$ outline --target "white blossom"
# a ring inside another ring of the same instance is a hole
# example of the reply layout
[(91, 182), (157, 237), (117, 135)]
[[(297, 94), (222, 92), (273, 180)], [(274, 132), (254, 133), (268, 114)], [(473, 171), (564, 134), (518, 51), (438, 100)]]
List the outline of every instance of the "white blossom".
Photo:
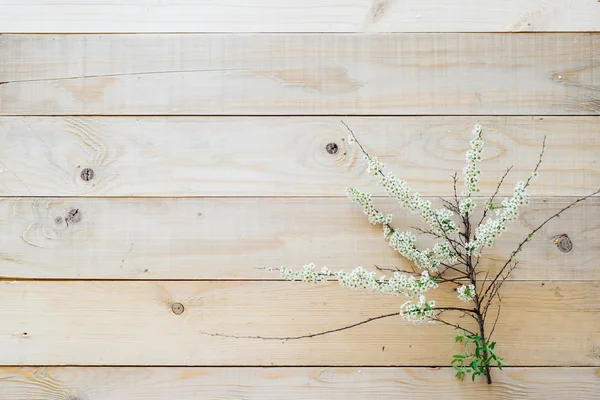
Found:
[[(506, 222), (514, 221), (518, 217), (521, 207), (529, 204), (529, 195), (526, 190), (529, 180), (527, 182), (521, 181), (516, 184), (513, 192), (513, 196), (503, 199), (502, 206), (496, 209), (496, 214), (500, 217), (495, 219), (489, 218), (476, 229), (475, 234), (475, 240), (467, 245), (468, 252), (478, 256), (481, 247), (491, 247), (499, 236), (507, 230)], [(537, 170), (532, 176), (537, 176)]]
[(476, 205), (470, 195), (479, 191), (478, 185), (479, 181), (480, 171), (477, 166), (477, 164), (481, 159), (481, 155), (483, 151), (482, 129), (480, 124), (476, 124), (472, 132), (474, 137), (470, 142), (470, 149), (467, 151), (465, 156), (467, 164), (463, 170), (464, 176), (464, 181), (465, 189), (462, 194), (462, 198), (459, 204), (459, 213), (464, 216), (473, 211)]
[(384, 275), (377, 279), (375, 272), (369, 271), (360, 266), (349, 272), (343, 271), (333, 272), (324, 266), (318, 273), (315, 264), (311, 263), (303, 266), (300, 270), (295, 271), (291, 269), (284, 267), (279, 268), (282, 277), (291, 281), (300, 281), (312, 283), (318, 283), (325, 282), (330, 278), (336, 277), (340, 286), (355, 289), (371, 290), (378, 293), (394, 295), (403, 295), (410, 298), (416, 298), (431, 289), (439, 287), (434, 278), (427, 271), (423, 271), (419, 278), (412, 275), (408, 276), (399, 272), (394, 272), (391, 278), (387, 280)]
[(441, 260), (435, 258), (435, 254), (431, 250), (427, 249), (423, 251), (419, 251), (415, 246), (416, 236), (409, 231), (405, 232), (394, 232), (389, 239), (389, 243), (392, 248), (397, 251), (403, 256), (414, 263), (418, 268), (428, 270), (435, 271)]
[(426, 301), (425, 296), (421, 295), (419, 298), (418, 302), (408, 301), (401, 305), (401, 309), (400, 314), (403, 318), (415, 324), (419, 324), (425, 321), (434, 322), (432, 318), (435, 312), (435, 301), (432, 300), (428, 302)]
[(376, 210), (372, 202), (372, 195), (368, 193), (359, 191), (359, 190), (353, 187), (347, 187), (346, 192), (347, 196), (353, 201), (362, 206), (364, 214), (367, 215), (369, 222), (374, 225), (379, 224), (389, 224), (391, 221), (391, 215), (386, 216), (382, 213)]
[(469, 196), (470, 197), (463, 197), (460, 202), (459, 205), (459, 211), (462, 216), (465, 216), (472, 213), (476, 206), (476, 205), (473, 199)]
[(464, 302), (467, 302), (472, 301), (475, 294), (475, 285), (471, 284), (467, 286), (463, 285), (457, 289), (458, 297), (458, 298)]
[(363, 211), (371, 224), (383, 224), (384, 233), (384, 237), (388, 239), (390, 246), (421, 269), (428, 269), (434, 271), (439, 264), (449, 261), (454, 262), (456, 257), (447, 245), (443, 243), (436, 244), (433, 251), (426, 249), (422, 251), (418, 250), (415, 244), (416, 240), (416, 236), (409, 231), (405, 232), (396, 232), (391, 229), (390, 224), (392, 220), (392, 215), (385, 215), (377, 210), (372, 203), (372, 196), (368, 193), (362, 192), (355, 188), (349, 187), (346, 191), (349, 198), (363, 207)]
[(434, 253), (437, 260), (441, 262), (453, 264), (457, 262), (457, 256), (450, 244), (446, 242), (436, 243), (433, 248)]
[(449, 233), (455, 232), (457, 228), (452, 218), (453, 213), (446, 209), (433, 210), (431, 206), (431, 202), (421, 198), (419, 193), (410, 194), (410, 189), (405, 181), (396, 177), (393, 173), (384, 174), (383, 171), (385, 167), (376, 157), (370, 157), (364, 156), (368, 163), (367, 172), (372, 176), (377, 178), (378, 185), (384, 188), (389, 196), (395, 198), (402, 207), (406, 208), (414, 214), (418, 214), (422, 220), (428, 224), (434, 232), (440, 233), (444, 232)]

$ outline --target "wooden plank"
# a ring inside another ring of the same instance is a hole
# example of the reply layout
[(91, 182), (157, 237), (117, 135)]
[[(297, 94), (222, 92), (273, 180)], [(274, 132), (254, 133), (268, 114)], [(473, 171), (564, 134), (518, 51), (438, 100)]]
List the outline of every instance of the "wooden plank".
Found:
[[(353, 185), (380, 193), (365, 172), (366, 165), (357, 146), (349, 147), (346, 141), (348, 132), (338, 117), (293, 118), (205, 117), (83, 117), (2, 117), (0, 123), (0, 195), (9, 196), (344, 196), (346, 186)], [(473, 125), (479, 121), (484, 125), (486, 147), (481, 167), (483, 171), (480, 186), (485, 194), (491, 194), (508, 166), (514, 167), (501, 194), (511, 194), (515, 182), (530, 175), (539, 156), (543, 140), (547, 135), (547, 147), (539, 178), (531, 189), (532, 196), (568, 196), (588, 194), (600, 187), (600, 120), (596, 117), (405, 117), (393, 118), (371, 117), (343, 117), (370, 152), (386, 162), (389, 169), (409, 182), (413, 189), (425, 196), (452, 195), (451, 174), (462, 171)], [(81, 173), (84, 168), (92, 168), (95, 177), (89, 182), (82, 180)], [(328, 143), (336, 143), (337, 149), (332, 155), (326, 150)]]
[(193, 400), (200, 398), (222, 399), (275, 400), (285, 399), (360, 400), (371, 398), (386, 400), (405, 398), (424, 400), (439, 397), (450, 400), (472, 398), (500, 399), (511, 398), (526, 400), (557, 398), (575, 400), (594, 400), (600, 390), (599, 368), (507, 368), (502, 371), (492, 371), (494, 381), (491, 386), (482, 381), (462, 383), (453, 378), (453, 370), (449, 368), (325, 368), (189, 368), (173, 367), (169, 368), (151, 367), (136, 368), (58, 367), (0, 367), (0, 393), (5, 398), (13, 400), (54, 400), (58, 398), (104, 400), (126, 399), (135, 400), (162, 400), (166, 399)]
[[(414, 326), (397, 317), (381, 319), (346, 331), (304, 340), (288, 341), (212, 337), (200, 332), (240, 335), (283, 336), (314, 333), (351, 324), (367, 318), (396, 311), (403, 299), (341, 288), (334, 282), (324, 285), (282, 282), (217, 282), (53, 281), (0, 282), (0, 345), (4, 365), (91, 365), (282, 366), (356, 366), (447, 366), (453, 353), (460, 349), (453, 339), (454, 332), (450, 327), (427, 324)], [(498, 352), (513, 366), (599, 366), (600, 319), (594, 317), (600, 310), (600, 284), (595, 282), (537, 281), (533, 282), (509, 282), (503, 287), (502, 314), (494, 335)], [(460, 303), (449, 286), (436, 290), (435, 297), (439, 306)], [(186, 310), (179, 316), (170, 309), (175, 302), (182, 303)]]
[(600, 111), (600, 51), (600, 34), (446, 34), (334, 34), (262, 35), (258, 34), (120, 35), (0, 35), (0, 115), (142, 115), (161, 114), (228, 115), (349, 115), (436, 115), (440, 114), (515, 115), (598, 115)]
[[(406, 260), (390, 248), (382, 236), (380, 228), (369, 224), (359, 207), (342, 198), (323, 199), (215, 198), (173, 199), (21, 198), (0, 200), (0, 276), (6, 279), (40, 278), (93, 279), (280, 279), (279, 274), (266, 272), (263, 268), (284, 265), (297, 268), (309, 261), (335, 269), (352, 269), (355, 265), (410, 268)], [(600, 198), (594, 198), (569, 211), (543, 228), (519, 256), (521, 263), (512, 278), (526, 280), (600, 280), (600, 270), (597, 266), (597, 256), (600, 252)], [(495, 272), (531, 229), (567, 204), (572, 198), (535, 199), (495, 247), (485, 251), (482, 269)], [(382, 210), (395, 211), (394, 225), (401, 229), (422, 225), (416, 217), (398, 209), (393, 200), (382, 199), (377, 202)], [(560, 252), (552, 239), (566, 233), (573, 243), (573, 249), (567, 253)], [(432, 241), (420, 235), (419, 246), (432, 246)]]
[(75, 2), (64, 0), (1, 0), (0, 5), (0, 30), (4, 32), (70, 32), (253, 32), (464, 32), (479, 31), (596, 31), (600, 25), (600, 14), (595, 0), (574, 1), (546, 0), (515, 0), (475, 2), (467, 0), (446, 1), (436, 0), (423, 0), (413, 3), (386, 1), (342, 0), (287, 0), (283, 2), (271, 0), (230, 0), (226, 2), (183, 0), (168, 4), (151, 0), (108, 0), (89, 2)]

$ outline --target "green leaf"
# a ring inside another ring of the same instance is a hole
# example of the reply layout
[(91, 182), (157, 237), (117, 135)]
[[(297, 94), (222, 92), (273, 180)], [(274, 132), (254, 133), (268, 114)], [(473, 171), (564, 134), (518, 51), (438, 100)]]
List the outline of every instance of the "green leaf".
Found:
[(476, 375), (474, 374), (472, 374), (472, 382), (476, 381), (475, 380)]

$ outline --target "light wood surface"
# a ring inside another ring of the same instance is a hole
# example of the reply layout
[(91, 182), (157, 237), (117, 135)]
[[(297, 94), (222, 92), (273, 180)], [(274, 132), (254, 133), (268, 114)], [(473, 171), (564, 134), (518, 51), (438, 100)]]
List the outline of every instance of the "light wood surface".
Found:
[(33, 400), (81, 399), (102, 400), (155, 400), (176, 399), (180, 400), (217, 399), (277, 400), (284, 399), (360, 400), (369, 399), (395, 400), (399, 398), (408, 398), (418, 400), (442, 399), (533, 400), (561, 399), (578, 400), (595, 400), (600, 389), (599, 368), (506, 368), (503, 372), (492, 371), (494, 382), (490, 387), (482, 381), (462, 383), (453, 378), (453, 370), (449, 368), (379, 368), (367, 367), (345, 368), (328, 367), (308, 368), (125, 368), (77, 368), (73, 367), (27, 368), (5, 367), (0, 369), (0, 395), (13, 400)]
[(595, 0), (490, 0), (486, 1), (456, 0), (451, 2), (439, 0), (402, 1), (380, 0), (257, 0), (253, 1), (237, 0), (220, 1), (202, 0), (180, 0), (173, 2), (150, 0), (108, 0), (89, 2), (75, 2), (67, 0), (1, 0), (0, 5), (0, 30), (6, 32), (240, 32), (390, 32), (551, 31), (596, 31), (600, 26), (600, 14)]
[(600, 34), (591, 33), (581, 34), (550, 33), (544, 34), (406, 34), (303, 34), (293, 35), (225, 34), (155, 35), (0, 35), (0, 115), (150, 115), (154, 114), (235, 115), (459, 115), (596, 115), (600, 114), (599, 91)]
[[(282, 282), (216, 282), (54, 281), (0, 281), (0, 310), (3, 316), (0, 331), (3, 365), (170, 365), (203, 366), (324, 366), (447, 366), (453, 354), (460, 349), (454, 342), (455, 331), (451, 327), (428, 324), (416, 327), (396, 316), (375, 321), (341, 332), (302, 340), (288, 341), (215, 337), (200, 332), (239, 335), (283, 336), (311, 334), (352, 324), (367, 318), (398, 311), (403, 298), (341, 288), (334, 282), (323, 285)], [(600, 366), (600, 319), (595, 317), (600, 311), (600, 286), (597, 282), (536, 281), (532, 282), (507, 282), (503, 288), (502, 313), (493, 337), (498, 343), (496, 350), (513, 366)], [(448, 285), (434, 292), (439, 306), (461, 303)], [(174, 303), (181, 303), (186, 309), (180, 316), (171, 311)]]
[[(340, 288), (335, 282), (320, 286), (285, 282), (264, 267), (284, 265), (296, 268), (311, 261), (334, 268), (407, 266), (357, 208), (342, 196), (348, 184), (382, 195), (366, 175), (361, 154), (347, 145), (344, 119), (368, 149), (424, 196), (450, 196), (452, 172), (461, 172), (472, 126), (479, 121), (485, 129), (482, 195), (489, 195), (507, 166), (514, 166), (500, 195), (509, 195), (515, 182), (530, 175), (545, 135), (547, 146), (540, 177), (531, 189), (534, 201), (493, 249), (486, 250), (482, 268), (494, 273), (519, 240), (548, 215), (600, 187), (600, 7), (596, 0), (419, 0), (94, 0), (0, 0), (0, 400), (385, 399), (598, 399), (600, 391), (600, 312), (599, 226), (600, 196), (589, 200), (543, 228), (519, 256), (521, 263), (503, 289), (502, 311), (493, 340), (510, 367), (492, 373), (494, 384), (458, 382), (448, 364), (460, 349), (449, 326), (412, 326), (394, 315), (346, 331), (295, 341), (223, 337), (210, 334), (281, 336), (313, 334), (399, 310), (405, 299)], [(395, 213), (394, 226), (405, 228), (419, 224), (388, 199), (376, 198), (378, 208)], [(431, 293), (440, 306), (460, 303), (450, 285)], [(561, 253), (554, 239), (567, 234), (573, 244), (572, 251)], [(433, 242), (420, 236), (419, 244), (429, 247)]]
[[(403, 117), (391, 118), (369, 117), (273, 117), (269, 118), (225, 117), (0, 117), (0, 195), (9, 196), (344, 196), (346, 186), (355, 186), (377, 193), (382, 193), (365, 172), (366, 164), (358, 147), (347, 144), (348, 132), (342, 123), (342, 119), (352, 128), (363, 145), (388, 165), (388, 169), (409, 182), (412, 189), (426, 196), (452, 195), (451, 175), (456, 172), (462, 173), (473, 126), (479, 121), (483, 126), (485, 146), (480, 186), (485, 196), (491, 194), (507, 167), (514, 166), (501, 193), (510, 195), (516, 181), (529, 177), (539, 156), (545, 135), (547, 147), (539, 177), (529, 191), (535, 196), (564, 196), (585, 195), (600, 188), (600, 118), (594, 117)], [(94, 178), (87, 182), (80, 177), (85, 167), (94, 170)], [(338, 146), (332, 155), (325, 149), (330, 142)]]
[[(0, 276), (5, 278), (132, 279), (280, 279), (279, 274), (266, 272), (264, 268), (281, 266), (298, 267), (311, 261), (335, 269), (352, 269), (355, 265), (410, 268), (409, 264), (383, 240), (381, 228), (370, 225), (359, 207), (344, 198), (284, 199), (262, 198), (115, 199), (95, 198), (5, 198), (0, 200)], [(600, 197), (583, 203), (547, 225), (535, 236), (519, 257), (521, 263), (511, 278), (530, 280), (600, 280), (597, 255), (600, 251)], [(531, 230), (570, 202), (573, 198), (535, 199), (494, 247), (485, 251), (481, 270), (498, 271), (507, 256)], [(393, 225), (403, 230), (422, 225), (416, 217), (400, 209), (392, 199), (377, 199), (380, 209), (395, 213)], [(553, 240), (565, 233), (574, 245), (572, 251), (563, 254)], [(424, 235), (419, 235), (419, 246), (431, 246), (433, 242)]]

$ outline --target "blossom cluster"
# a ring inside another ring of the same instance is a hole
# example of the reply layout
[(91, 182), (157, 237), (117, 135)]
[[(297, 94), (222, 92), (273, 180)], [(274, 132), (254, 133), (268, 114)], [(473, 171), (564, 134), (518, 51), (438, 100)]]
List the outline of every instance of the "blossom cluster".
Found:
[(467, 302), (472, 301), (475, 294), (475, 287), (472, 283), (467, 286), (463, 285), (457, 289), (458, 297), (461, 301)]
[(326, 282), (330, 278), (337, 278), (339, 285), (345, 287), (353, 289), (368, 289), (382, 294), (399, 295), (403, 295), (410, 298), (415, 298), (422, 295), (429, 290), (439, 287), (434, 278), (427, 271), (423, 271), (418, 279), (414, 276), (408, 276), (395, 271), (389, 280), (384, 275), (377, 279), (375, 272), (369, 271), (360, 266), (349, 272), (341, 270), (337, 272), (332, 271), (326, 267), (322, 267), (318, 272), (314, 263), (310, 263), (295, 271), (289, 268), (283, 267), (279, 268), (280, 273), (284, 279), (292, 281), (297, 280), (305, 282), (314, 283)]
[(476, 206), (470, 195), (479, 191), (478, 187), (480, 171), (477, 166), (477, 164), (481, 159), (481, 155), (483, 151), (482, 129), (480, 124), (476, 124), (472, 132), (474, 137), (470, 142), (470, 148), (466, 153), (466, 160), (467, 164), (463, 170), (464, 174), (464, 179), (465, 189), (462, 193), (462, 198), (459, 204), (459, 211), (462, 216), (464, 216), (472, 212)]
[(468, 196), (469, 197), (463, 197), (460, 202), (459, 205), (459, 213), (463, 216), (465, 216), (472, 213), (476, 206), (476, 205), (472, 197)]
[(424, 295), (420, 295), (418, 302), (408, 301), (401, 305), (401, 309), (400, 314), (403, 318), (415, 324), (419, 324), (425, 321), (432, 323), (436, 322), (433, 319), (435, 311), (435, 301), (433, 300), (427, 302)]
[(393, 173), (385, 174), (383, 171), (385, 167), (376, 157), (370, 157), (364, 156), (368, 163), (367, 172), (374, 177), (377, 177), (379, 186), (383, 187), (389, 196), (395, 198), (402, 207), (406, 208), (414, 214), (419, 215), (421, 219), (429, 225), (434, 232), (448, 234), (456, 231), (457, 227), (452, 219), (453, 214), (450, 210), (444, 209), (434, 210), (431, 206), (431, 202), (421, 198), (419, 193), (410, 194), (410, 189), (405, 181), (396, 177)]
[(416, 240), (416, 236), (409, 231), (405, 232), (394, 232), (389, 239), (390, 246), (401, 254), (407, 259), (413, 262), (418, 268), (432, 271), (436, 271), (438, 265), (448, 262), (453, 263), (456, 261), (456, 256), (452, 251), (450, 247), (447, 243), (435, 243), (433, 251), (426, 249), (422, 251), (418, 250), (415, 244)]
[(370, 223), (375, 225), (378, 224), (389, 224), (391, 221), (391, 215), (386, 216), (382, 213), (376, 210), (373, 204), (371, 194), (364, 192), (362, 192), (357, 189), (349, 186), (346, 190), (346, 196), (356, 203), (362, 206), (364, 214), (367, 216)]
[[(506, 222), (514, 221), (518, 216), (521, 207), (529, 204), (529, 195), (527, 191), (528, 182), (520, 181), (514, 186), (513, 196), (503, 199), (502, 206), (496, 209), (496, 214), (500, 217), (495, 219), (490, 218), (480, 225), (475, 232), (475, 240), (466, 244), (467, 252), (478, 256), (481, 247), (491, 247), (499, 236), (507, 230)], [(532, 176), (532, 178), (538, 176), (537, 170)]]
[(422, 251), (418, 250), (415, 244), (416, 240), (416, 236), (409, 231), (405, 232), (399, 232), (393, 231), (390, 225), (392, 218), (391, 214), (386, 215), (376, 210), (373, 204), (371, 195), (349, 186), (346, 191), (347, 195), (350, 199), (363, 207), (363, 211), (371, 224), (383, 224), (384, 235), (389, 241), (390, 246), (421, 269), (427, 269), (433, 271), (442, 263), (449, 262), (455, 262), (456, 257), (451, 248), (447, 243), (437, 243), (432, 250), (426, 249)]

